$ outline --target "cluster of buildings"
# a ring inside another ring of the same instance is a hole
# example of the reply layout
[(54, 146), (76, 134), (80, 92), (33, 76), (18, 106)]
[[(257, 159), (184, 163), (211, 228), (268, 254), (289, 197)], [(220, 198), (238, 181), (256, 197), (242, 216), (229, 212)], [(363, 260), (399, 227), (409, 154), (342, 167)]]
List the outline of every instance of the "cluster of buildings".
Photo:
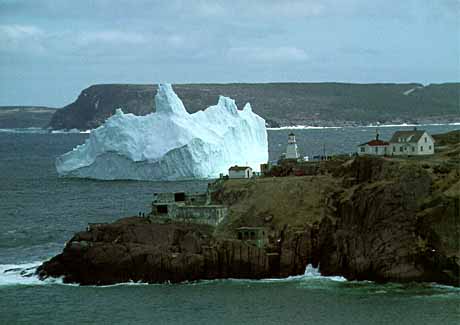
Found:
[[(389, 141), (381, 140), (377, 130), (375, 138), (365, 143), (359, 145), (357, 153), (359, 155), (390, 156), (415, 156), (430, 155), (434, 154), (435, 142), (433, 137), (424, 130), (417, 130), (415, 127), (413, 130), (401, 131), (396, 131)], [(305, 159), (301, 158), (296, 141), (295, 135), (291, 132), (288, 136), (286, 151), (280, 158), (281, 161), (287, 161), (296, 162), (299, 166)], [(228, 178), (232, 179), (241, 178), (250, 178), (255, 176), (250, 166), (231, 166), (228, 172)], [(273, 163), (261, 164), (261, 173), (264, 174), (273, 167)], [(320, 160), (330, 158), (324, 155), (319, 157)]]
[(204, 193), (194, 193), (176, 192), (154, 193), (153, 195), (152, 208), (150, 215), (156, 222), (167, 223), (172, 221), (179, 222), (205, 224), (213, 226), (216, 226), (227, 218), (227, 209), (225, 206), (212, 204), (210, 191), (209, 189)]
[[(208, 187), (206, 193), (188, 193), (182, 192), (154, 193), (151, 212), (148, 216), (152, 221), (162, 223), (177, 222), (203, 224), (216, 227), (227, 219), (228, 211), (227, 206), (212, 204), (212, 188)], [(394, 156), (429, 155), (434, 153), (434, 139), (426, 131), (415, 129), (411, 131), (396, 131), (389, 141), (381, 140), (377, 131), (375, 138), (358, 146), (358, 155)], [(258, 247), (264, 247), (268, 242), (268, 231), (263, 227), (243, 227), (236, 229), (235, 239), (241, 240)], [(290, 133), (288, 139), (286, 153), (282, 155), (281, 161), (302, 164), (294, 134)], [(255, 173), (250, 166), (231, 166), (228, 171), (228, 179), (245, 179), (253, 177)], [(262, 164), (261, 170), (262, 174), (265, 168), (269, 168), (269, 164)]]
[[(228, 208), (223, 205), (217, 205), (212, 203), (211, 198), (211, 190), (208, 186), (208, 190), (204, 193), (169, 192), (153, 194), (152, 209), (148, 217), (156, 223), (167, 223), (174, 222), (198, 224), (202, 224), (216, 227), (227, 219), (228, 213)], [(235, 238), (257, 247), (262, 248), (268, 243), (268, 231), (263, 227), (241, 227), (236, 229)]]

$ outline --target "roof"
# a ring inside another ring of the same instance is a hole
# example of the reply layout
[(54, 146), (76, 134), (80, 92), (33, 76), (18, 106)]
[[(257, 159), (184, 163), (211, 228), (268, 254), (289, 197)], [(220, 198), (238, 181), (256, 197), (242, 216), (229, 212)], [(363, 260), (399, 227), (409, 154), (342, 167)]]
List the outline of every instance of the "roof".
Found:
[(360, 144), (359, 146), (369, 145), (370, 146), (384, 146), (389, 145), (389, 142), (384, 141), (380, 140), (374, 140), (376, 139), (372, 140), (366, 143)]
[(233, 166), (229, 168), (229, 171), (243, 171), (247, 169), (252, 169), (251, 167), (247, 166)]
[(395, 132), (390, 140), (390, 142), (400, 142), (398, 141), (399, 137), (405, 139), (401, 142), (405, 142), (414, 143), (418, 142), (425, 132), (425, 130), (413, 130), (411, 131), (397, 131)]

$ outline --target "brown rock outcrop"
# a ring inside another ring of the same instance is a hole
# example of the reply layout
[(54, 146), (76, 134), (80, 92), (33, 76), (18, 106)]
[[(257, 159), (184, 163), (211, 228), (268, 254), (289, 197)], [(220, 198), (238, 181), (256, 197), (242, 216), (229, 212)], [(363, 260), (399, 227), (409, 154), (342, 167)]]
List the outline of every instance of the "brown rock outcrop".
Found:
[[(318, 236), (318, 253), (314, 263), (319, 263), (321, 273), (325, 275), (342, 275), (349, 279), (358, 280), (393, 281), (397, 282), (418, 281), (437, 282), (459, 286), (460, 264), (458, 245), (459, 236), (456, 244), (454, 237), (459, 234), (460, 222), (458, 208), (458, 198), (449, 198), (443, 193), (433, 194), (433, 180), (429, 173), (417, 164), (402, 165), (380, 159), (360, 158), (352, 163), (346, 173), (355, 181), (346, 188), (339, 190), (329, 197), (334, 201), (335, 211), (322, 220)], [(442, 238), (451, 238), (442, 245)]]
[(132, 217), (119, 220), (114, 224), (93, 225), (88, 231), (77, 233), (66, 245), (63, 252), (42, 265), (37, 272), (41, 278), (52, 277), (64, 277), (64, 282), (77, 283), (85, 285), (104, 285), (130, 281), (154, 283), (191, 281), (204, 279), (235, 278), (257, 279), (271, 277), (281, 277), (304, 272), (310, 253), (309, 248), (309, 232), (285, 233), (277, 246), (271, 246), (266, 249), (250, 245), (243, 241), (223, 238), (219, 239), (212, 236), (212, 227), (201, 225), (179, 224), (154, 224), (143, 218)]

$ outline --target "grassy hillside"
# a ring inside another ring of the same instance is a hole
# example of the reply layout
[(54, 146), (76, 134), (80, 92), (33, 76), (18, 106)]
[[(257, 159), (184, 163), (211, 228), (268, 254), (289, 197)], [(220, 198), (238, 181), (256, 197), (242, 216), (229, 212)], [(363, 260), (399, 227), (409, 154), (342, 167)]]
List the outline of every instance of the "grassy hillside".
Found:
[(8, 107), (6, 106), (0, 106), (0, 128), (18, 128), (41, 127), (47, 127), (52, 116), (56, 112), (57, 108), (41, 107), (17, 106)]
[[(195, 112), (217, 103), (219, 94), (236, 99), (237, 106), (241, 107), (247, 102), (251, 103), (254, 111), (267, 120), (271, 126), (300, 124), (307, 125), (324, 125), (365, 124), (375, 122), (391, 123), (414, 122), (458, 121), (460, 109), (460, 83), (443, 84), (424, 86), (420, 84), (357, 84), (335, 83), (270, 83), (266, 84), (188, 84), (174, 85), (174, 89), (183, 101), (189, 112)], [(153, 98), (156, 92), (156, 85), (95, 85), (83, 90), (77, 100), (56, 113), (50, 124), (54, 128), (72, 128), (89, 129), (99, 125), (120, 107), (126, 112), (143, 115), (155, 109)]]

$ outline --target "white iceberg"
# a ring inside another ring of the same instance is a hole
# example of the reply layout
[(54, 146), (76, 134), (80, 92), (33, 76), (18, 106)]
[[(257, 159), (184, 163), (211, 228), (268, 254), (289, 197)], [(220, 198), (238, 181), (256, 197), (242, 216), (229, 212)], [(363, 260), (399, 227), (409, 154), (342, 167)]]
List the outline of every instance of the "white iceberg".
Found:
[(157, 112), (144, 116), (136, 116), (132, 114), (124, 114), (120, 108), (103, 125), (92, 131), (84, 144), (80, 145), (56, 159), (57, 172), (62, 176), (67, 176), (108, 180), (122, 179), (143, 180), (173, 180), (218, 177), (220, 173), (226, 174), (231, 165), (249, 166), (258, 171), (260, 164), (268, 161), (268, 150), (267, 133), (264, 120), (253, 112), (249, 103), (244, 106), (243, 110), (238, 110), (234, 100), (221, 96), (217, 105), (189, 115), (182, 102), (174, 92), (170, 84), (160, 84), (155, 99)]

